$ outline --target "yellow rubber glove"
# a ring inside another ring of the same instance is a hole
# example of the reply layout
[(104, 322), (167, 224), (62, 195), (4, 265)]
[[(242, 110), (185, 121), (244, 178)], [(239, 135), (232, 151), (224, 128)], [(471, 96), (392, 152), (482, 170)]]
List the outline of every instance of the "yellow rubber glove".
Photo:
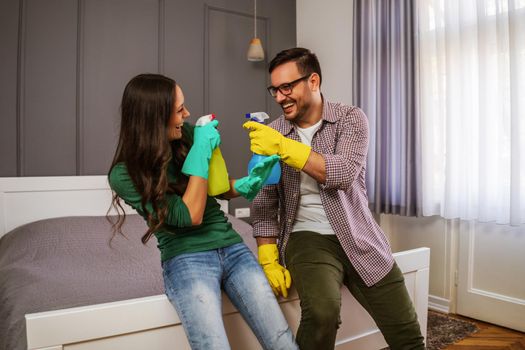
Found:
[(271, 287), (275, 295), (281, 295), (287, 299), (288, 294), (288, 289), (291, 285), (291, 277), (289, 271), (278, 263), (278, 256), (279, 256), (276, 244), (263, 244), (258, 247), (258, 256), (259, 262), (263, 269)]
[(311, 152), (311, 147), (300, 142), (285, 137), (273, 128), (257, 122), (249, 121), (243, 124), (243, 127), (250, 130), (249, 136), (251, 141), (251, 152), (263, 155), (269, 155), (278, 154), (285, 163), (296, 169), (301, 170), (306, 163)]

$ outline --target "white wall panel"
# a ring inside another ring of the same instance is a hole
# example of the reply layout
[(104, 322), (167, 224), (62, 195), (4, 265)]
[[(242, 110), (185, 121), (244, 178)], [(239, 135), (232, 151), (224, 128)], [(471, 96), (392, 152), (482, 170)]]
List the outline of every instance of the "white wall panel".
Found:
[(429, 293), (434, 298), (435, 308), (445, 311), (449, 311), (450, 301), (454, 299), (454, 295), (455, 291), (453, 281), (456, 265), (456, 254), (457, 244), (453, 227), (445, 219), (438, 217), (426, 217), (422, 218), (406, 217), (394, 215), (381, 215), (380, 220), (382, 229), (388, 234), (393, 251), (396, 252), (423, 246), (431, 248), (430, 261), (430, 272)]
[(310, 0), (297, 1), (297, 45), (307, 48), (316, 53), (321, 64), (321, 69), (323, 77), (322, 90), (328, 100), (352, 104), (352, 63), (353, 59), (352, 52), (353, 0), (330, 0), (324, 1)]

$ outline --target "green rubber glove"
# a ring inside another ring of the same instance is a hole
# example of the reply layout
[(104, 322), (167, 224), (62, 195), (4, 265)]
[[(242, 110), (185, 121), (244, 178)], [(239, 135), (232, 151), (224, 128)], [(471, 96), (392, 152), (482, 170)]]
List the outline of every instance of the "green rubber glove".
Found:
[(273, 155), (264, 159), (255, 165), (251, 170), (249, 175), (245, 177), (236, 180), (234, 184), (234, 189), (242, 196), (250, 201), (252, 201), (258, 193), (263, 186), (264, 182), (267, 180), (271, 173), (273, 166), (279, 161), (280, 157), (277, 155)]
[(264, 271), (264, 272), (275, 295), (281, 295), (286, 298), (288, 295), (288, 289), (291, 285), (291, 276), (289, 272), (286, 268), (279, 264), (278, 255), (277, 244), (263, 244), (258, 247), (258, 260)]
[(198, 176), (208, 180), (209, 164), (213, 150), (218, 147), (221, 141), (220, 139), (220, 135), (216, 128), (218, 124), (218, 120), (213, 120), (213, 121), (203, 126), (196, 126), (194, 130), (194, 142), (184, 162), (181, 172), (189, 176)]

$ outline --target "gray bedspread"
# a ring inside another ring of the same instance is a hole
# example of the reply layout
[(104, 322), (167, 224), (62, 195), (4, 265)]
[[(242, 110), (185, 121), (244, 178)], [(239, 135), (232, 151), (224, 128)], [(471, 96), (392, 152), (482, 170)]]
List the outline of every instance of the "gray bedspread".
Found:
[[(127, 238), (120, 235), (113, 237), (110, 225), (104, 217), (69, 217), (43, 220), (19, 227), (4, 236), (0, 241), (0, 349), (16, 350), (27, 349), (25, 330), (25, 314), (122, 300), (155, 295), (164, 293), (160, 264), (160, 256), (154, 237), (145, 247), (139, 239), (147, 229), (144, 221), (139, 215), (128, 215), (122, 229)], [(243, 237), (252, 250), (256, 248), (255, 240), (251, 236), (251, 226), (241, 220), (228, 216), (234, 227)]]

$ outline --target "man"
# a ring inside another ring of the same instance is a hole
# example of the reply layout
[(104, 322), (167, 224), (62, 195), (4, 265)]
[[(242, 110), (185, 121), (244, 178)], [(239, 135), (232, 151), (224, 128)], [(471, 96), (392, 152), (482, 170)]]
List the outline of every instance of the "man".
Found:
[(365, 115), (359, 108), (326, 101), (321, 93), (321, 70), (316, 55), (303, 48), (293, 48), (279, 52), (270, 64), (271, 86), (267, 89), (283, 110), (283, 115), (268, 126), (249, 121), (243, 126), (250, 130), (251, 151), (266, 155), (279, 154), (283, 163), (280, 184), (264, 187), (253, 202), (253, 227), (259, 248), (259, 260), (275, 293), (285, 297), (293, 279), (301, 304), (301, 320), (296, 339), (301, 350), (333, 349), (340, 320), (341, 286), (345, 285), (376, 322), (391, 349), (425, 349), (415, 311), (405, 286), (403, 275), (395, 263), (387, 239), (369, 211), (365, 183), (365, 175), (368, 144), (368, 123)]

